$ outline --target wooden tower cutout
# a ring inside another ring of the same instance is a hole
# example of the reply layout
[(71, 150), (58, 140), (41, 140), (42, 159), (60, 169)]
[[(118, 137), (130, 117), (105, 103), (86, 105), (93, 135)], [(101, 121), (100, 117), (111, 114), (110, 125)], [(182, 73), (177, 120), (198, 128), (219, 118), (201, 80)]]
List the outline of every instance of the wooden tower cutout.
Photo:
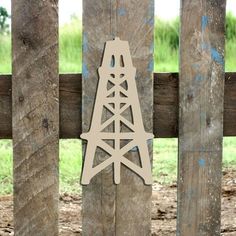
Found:
[[(99, 75), (99, 79), (97, 92), (90, 129), (88, 133), (81, 134), (81, 138), (88, 141), (85, 154), (81, 184), (85, 185), (89, 184), (91, 179), (98, 173), (109, 165), (113, 164), (114, 170), (114, 180), (115, 184), (120, 184), (120, 167), (122, 163), (142, 178), (145, 184), (152, 184), (152, 179), (151, 166), (147, 142), (147, 140), (151, 139), (155, 136), (150, 133), (146, 133), (144, 128), (135, 79), (136, 70), (133, 66), (128, 43), (127, 41), (121, 41), (118, 37), (114, 40), (106, 42), (102, 64), (98, 71)], [(124, 155), (135, 147), (138, 147), (140, 158), (140, 166), (127, 159)], [(95, 154), (98, 147), (109, 154), (109, 158), (100, 163), (96, 166), (93, 165)], [(105, 111), (106, 117), (103, 119)]]

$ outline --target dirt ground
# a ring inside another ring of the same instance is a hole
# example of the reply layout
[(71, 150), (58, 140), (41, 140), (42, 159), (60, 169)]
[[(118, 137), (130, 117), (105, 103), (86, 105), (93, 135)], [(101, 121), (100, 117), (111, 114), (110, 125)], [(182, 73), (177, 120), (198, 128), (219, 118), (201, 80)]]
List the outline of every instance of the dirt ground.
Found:
[[(152, 202), (153, 206), (152, 211), (152, 236), (175, 236), (176, 220), (176, 184), (169, 186), (162, 186), (156, 183), (153, 187), (153, 197)], [(223, 172), (223, 183), (222, 192), (223, 196), (222, 201), (222, 236), (236, 236), (236, 170), (228, 170)], [(77, 195), (69, 195), (65, 194), (60, 197), (60, 235), (62, 236), (81, 235), (81, 196)], [(12, 200), (12, 196), (0, 196), (0, 236), (13, 235), (12, 208), (13, 207)]]

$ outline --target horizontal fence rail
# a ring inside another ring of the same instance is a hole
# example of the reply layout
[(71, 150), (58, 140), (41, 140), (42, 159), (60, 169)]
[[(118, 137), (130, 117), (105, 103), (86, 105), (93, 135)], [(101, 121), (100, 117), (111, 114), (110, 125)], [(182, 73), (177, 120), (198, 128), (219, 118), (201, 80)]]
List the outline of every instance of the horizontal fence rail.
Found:
[[(169, 138), (178, 136), (178, 73), (154, 73), (154, 134), (156, 138)], [(64, 139), (79, 138), (82, 131), (81, 126), (81, 119), (82, 83), (81, 74), (60, 74), (60, 138)], [(224, 136), (236, 136), (236, 72), (229, 72), (225, 74), (224, 110)], [(11, 75), (0, 75), (0, 139), (8, 139), (12, 138), (12, 131), (11, 122), (12, 118), (11, 111)]]

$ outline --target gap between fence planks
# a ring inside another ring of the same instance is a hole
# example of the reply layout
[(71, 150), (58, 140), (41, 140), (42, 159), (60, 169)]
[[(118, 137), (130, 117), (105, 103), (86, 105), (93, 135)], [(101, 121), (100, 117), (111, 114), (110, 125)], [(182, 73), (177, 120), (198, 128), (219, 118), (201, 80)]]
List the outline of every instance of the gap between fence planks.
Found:
[[(154, 80), (154, 134), (156, 138), (172, 138), (178, 136), (178, 73), (154, 73)], [(60, 82), (60, 138), (64, 139), (79, 138), (81, 131), (81, 98), (82, 94), (81, 85), (82, 81), (81, 78), (81, 74), (61, 74), (59, 82)], [(225, 75), (224, 116), (224, 136), (236, 136), (236, 72), (227, 72)], [(11, 75), (0, 75), (0, 139), (12, 139), (11, 110)]]

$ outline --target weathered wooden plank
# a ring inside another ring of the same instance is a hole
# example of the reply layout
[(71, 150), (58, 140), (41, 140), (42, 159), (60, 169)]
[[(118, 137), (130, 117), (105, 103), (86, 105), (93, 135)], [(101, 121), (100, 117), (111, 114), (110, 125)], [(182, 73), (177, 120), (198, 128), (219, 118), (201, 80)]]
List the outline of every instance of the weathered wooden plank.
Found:
[[(153, 49), (153, 21), (154, 23), (153, 1), (145, 1), (141, 0), (135, 1), (120, 1), (102, 0), (100, 1), (93, 0), (89, 1), (84, 1), (83, 16), (83, 88), (82, 121), (83, 133), (89, 130), (97, 84), (97, 70), (100, 65), (105, 42), (112, 39), (116, 36), (123, 40), (129, 40), (134, 66), (138, 68), (137, 81), (143, 115), (146, 131), (152, 131), (152, 90), (152, 69), (153, 61), (152, 57)], [(112, 165), (92, 179), (91, 184), (83, 188), (83, 235), (146, 235), (150, 233), (150, 212), (151, 186), (143, 186), (143, 181), (138, 177), (122, 166), (121, 171), (121, 184), (117, 187), (113, 182), (113, 176)], [(138, 159), (138, 153), (134, 152), (128, 156), (133, 160)], [(100, 162), (103, 158), (103, 155), (99, 155)], [(150, 142), (150, 153), (152, 144)]]
[[(154, 131), (155, 137), (164, 138), (168, 138), (177, 137), (178, 133), (178, 73), (154, 73), (154, 115), (153, 119), (154, 125)], [(81, 131), (81, 92), (82, 94), (81, 85), (81, 74), (62, 74), (60, 77), (60, 138), (79, 138)], [(236, 136), (236, 73), (233, 72), (225, 73), (224, 109), (224, 136)], [(11, 75), (0, 75), (0, 139), (12, 138), (11, 125)]]
[(60, 138), (79, 138), (81, 133), (82, 127), (81, 105), (82, 101), (82, 83), (81, 74), (72, 74), (70, 75), (60, 75), (60, 80), (59, 92), (60, 102), (59, 106), (60, 116)]
[[(153, 77), (154, 29), (154, 0), (149, 0), (145, 1), (141, 0), (131, 1), (121, 0), (116, 2), (113, 7), (113, 11), (116, 16), (113, 20), (115, 25), (114, 34), (124, 40), (130, 41), (129, 42), (134, 67), (137, 68), (136, 76), (136, 80), (143, 121), (146, 132), (153, 133)], [(140, 236), (147, 235), (151, 235), (151, 198), (152, 190), (151, 186), (144, 185), (143, 180), (124, 166), (121, 166), (121, 184), (117, 186), (116, 205), (116, 235), (135, 235)], [(132, 161), (138, 165), (140, 165), (139, 154), (138, 150), (127, 153), (127, 157)], [(152, 160), (152, 140), (148, 141), (149, 155)]]
[[(83, 43), (82, 84), (82, 131), (87, 132), (89, 131), (95, 97), (98, 80), (98, 75), (97, 71), (101, 64), (105, 42), (112, 39), (111, 31), (112, 25), (111, 18), (112, 20), (112, 6), (115, 1), (107, 0), (91, 0), (89, 1), (83, 1)], [(99, 236), (106, 235), (115, 235), (115, 209), (116, 187), (113, 183), (112, 167), (110, 166), (101, 172), (92, 179), (89, 185), (83, 187), (82, 221), (83, 235), (95, 235)], [(95, 165), (104, 159), (104, 155), (97, 152), (94, 162)], [(83, 155), (85, 150), (85, 142), (83, 142)]]
[(179, 163), (178, 186), (178, 202), (177, 235), (185, 236), (194, 235), (209, 235), (220, 236), (221, 198), (221, 177), (223, 122), (224, 76), (224, 53), (225, 41), (224, 37), (225, 27), (225, 0), (205, 0), (201, 1), (195, 0), (190, 1), (186, 0), (182, 0), (180, 50), (179, 112)]
[(13, 57), (12, 98), (12, 115), (13, 150), (14, 162), (13, 160), (14, 183), (14, 235), (19, 236), (45, 235), (52, 236), (58, 235), (58, 211), (59, 189), (58, 179), (59, 125), (59, 90), (58, 67), (58, 5), (57, 0), (50, 0), (46, 1), (42, 0), (35, 1), (21, 0), (22, 1), (12, 0), (12, 35)]

